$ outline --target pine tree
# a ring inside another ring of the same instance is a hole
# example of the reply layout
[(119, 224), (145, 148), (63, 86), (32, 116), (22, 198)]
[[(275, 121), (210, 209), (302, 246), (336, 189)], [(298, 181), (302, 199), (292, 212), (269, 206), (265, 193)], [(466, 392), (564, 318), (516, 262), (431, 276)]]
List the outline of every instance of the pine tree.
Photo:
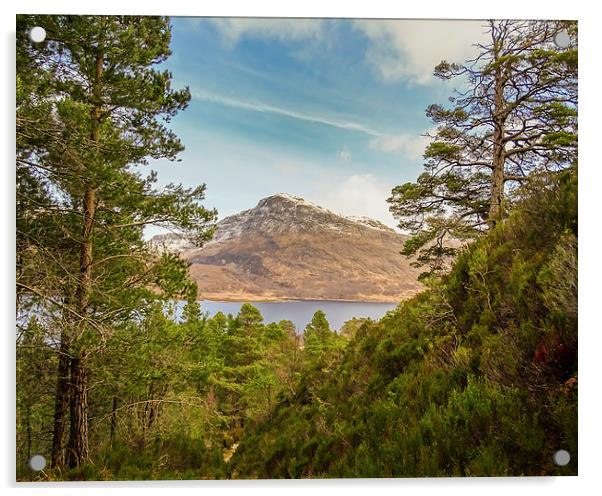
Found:
[(322, 310), (317, 310), (314, 314), (311, 321), (306, 327), (303, 336), (304, 346), (308, 353), (314, 357), (318, 357), (324, 352), (330, 348), (333, 343), (335, 335), (331, 329), (325, 314)]
[[(62, 314), (62, 323), (57, 331), (60, 357), (57, 375), (53, 465), (77, 466), (89, 460), (88, 431), (89, 388), (87, 368), (90, 356), (101, 351), (114, 325), (128, 321), (149, 302), (161, 298), (191, 298), (197, 290), (188, 280), (184, 263), (175, 256), (151, 252), (143, 238), (143, 228), (151, 224), (189, 232), (201, 243), (211, 235), (215, 212), (202, 207), (205, 185), (190, 189), (172, 184), (160, 189), (155, 187), (156, 173), (143, 174), (149, 158), (174, 160), (184, 147), (169, 126), (169, 120), (188, 105), (190, 90), (172, 90), (170, 73), (152, 68), (169, 57), (170, 26), (167, 18), (116, 16), (18, 16), (18, 74), (25, 74), (31, 66), (42, 76), (43, 86), (23, 79), (17, 118), (18, 125), (17, 182), (23, 186), (16, 216), (23, 221), (21, 257), (25, 258), (17, 283), (18, 290), (28, 295), (29, 300)], [(26, 37), (26, 30), (36, 25), (46, 28), (47, 40), (43, 45), (32, 45)], [(63, 436), (67, 422), (66, 403), (69, 407), (69, 440), (65, 456)], [(43, 280), (40, 273), (52, 271), (55, 277), (49, 282)], [(38, 267), (40, 260), (46, 266), (41, 272)], [(42, 223), (30, 222), (37, 217)]]
[[(506, 196), (516, 186), (524, 183), (533, 170), (559, 170), (571, 165), (576, 160), (577, 142), (577, 61), (576, 23), (553, 21), (504, 21), (488, 22), (489, 43), (476, 45), (480, 55), (462, 65), (444, 61), (435, 68), (435, 75), (444, 80), (457, 78), (465, 88), (450, 98), (451, 108), (436, 104), (427, 107), (427, 115), (437, 127), (430, 144), (424, 152), (425, 169), (416, 182), (397, 186), (388, 200), (392, 213), (400, 220), (399, 227), (413, 234), (404, 246), (403, 253), (408, 256), (417, 255), (417, 265), (431, 264), (431, 272), (444, 269), (446, 259), (457, 251), (451, 239), (458, 241), (469, 239), (492, 227), (504, 217), (507, 205)], [(571, 41), (569, 47), (559, 48), (554, 43), (554, 37), (563, 30), (568, 30)]]

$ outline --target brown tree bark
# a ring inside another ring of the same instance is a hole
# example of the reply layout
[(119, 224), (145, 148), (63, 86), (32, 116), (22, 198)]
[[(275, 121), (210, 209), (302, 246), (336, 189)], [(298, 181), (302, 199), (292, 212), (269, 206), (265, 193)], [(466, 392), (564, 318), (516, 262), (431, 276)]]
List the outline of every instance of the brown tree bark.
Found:
[(51, 467), (59, 467), (63, 466), (65, 462), (64, 451), (64, 436), (66, 427), (67, 415), (69, 404), (69, 393), (70, 357), (68, 353), (68, 347), (66, 334), (64, 331), (61, 335), (61, 339), (58, 362), (57, 381), (55, 399), (52, 445), (51, 458)]
[[(488, 217), (488, 223), (490, 228), (494, 227), (502, 217), (502, 204), (504, 193), (505, 163), (505, 155), (504, 132), (506, 122), (506, 114), (504, 94), (504, 84), (502, 68), (498, 65), (495, 70), (493, 113), (493, 158), (492, 163), (490, 207)], [(494, 59), (496, 62), (499, 57), (499, 48), (496, 46), (494, 53)], [(495, 45), (502, 42), (499, 40), (494, 40)]]
[(27, 403), (26, 410), (26, 452), (28, 461), (31, 457), (32, 436), (31, 431), (31, 406)]
[[(87, 461), (89, 457), (88, 432), (88, 390), (85, 351), (79, 347), (73, 351), (71, 359), (70, 438), (69, 436), (67, 463), (69, 467), (76, 467)], [(76, 301), (79, 314), (86, 315), (88, 308), (92, 282), (93, 244), (93, 231), (97, 202), (97, 188), (91, 183), (84, 191), (83, 206), (83, 220), (79, 278), (76, 294)], [(91, 112), (91, 139), (93, 144), (97, 146), (100, 142), (100, 127), (102, 111), (101, 89), (100, 85), (103, 71), (104, 56), (101, 46), (97, 52), (95, 63), (95, 74), (92, 93), (94, 103)], [(88, 324), (84, 321), (80, 323), (84, 327)]]
[[(70, 364), (71, 384), (70, 411), (70, 435), (69, 439), (67, 463), (69, 467), (79, 466), (83, 462), (88, 459), (89, 454), (88, 445), (88, 416), (87, 375), (85, 359), (85, 350), (79, 348), (73, 350)], [(92, 238), (92, 231), (96, 206), (96, 189), (88, 189), (84, 195), (84, 218), (83, 237), (80, 265), (80, 279), (76, 296), (78, 310), (81, 315), (85, 315), (89, 302), (89, 295), (91, 287), (92, 273), (91, 269), (93, 249)], [(80, 324), (86, 326), (85, 321)]]
[(67, 465), (72, 468), (79, 466), (89, 460), (88, 431), (88, 388), (87, 373), (83, 359), (75, 357), (71, 359), (71, 367), (72, 395), (70, 403), (70, 433), (69, 444), (67, 452)]

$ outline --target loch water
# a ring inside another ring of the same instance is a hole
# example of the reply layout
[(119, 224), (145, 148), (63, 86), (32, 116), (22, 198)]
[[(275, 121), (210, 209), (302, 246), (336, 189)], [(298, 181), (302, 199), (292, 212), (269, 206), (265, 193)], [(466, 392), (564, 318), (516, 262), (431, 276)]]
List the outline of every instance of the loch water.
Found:
[[(359, 318), (366, 317), (375, 320), (382, 318), (386, 313), (396, 307), (396, 303), (362, 302), (353, 302), (322, 300), (291, 300), (289, 301), (254, 302), (249, 302), (259, 310), (264, 319), (264, 323), (278, 322), (282, 320), (289, 320), (293, 322), (298, 332), (302, 332), (306, 325), (310, 322), (312, 317), (317, 310), (323, 310), (332, 329), (338, 330), (347, 321), (355, 317)], [(199, 302), (203, 312), (208, 312), (210, 317), (219, 312), (235, 315), (239, 312), (240, 308), (245, 302), (203, 300)]]

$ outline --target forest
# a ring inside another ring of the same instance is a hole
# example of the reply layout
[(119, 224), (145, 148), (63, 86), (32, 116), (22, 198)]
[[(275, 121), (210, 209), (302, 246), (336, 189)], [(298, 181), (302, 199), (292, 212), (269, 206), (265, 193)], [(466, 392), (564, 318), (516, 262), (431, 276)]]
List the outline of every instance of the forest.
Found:
[[(170, 127), (170, 120), (188, 107), (190, 88), (174, 89), (170, 72), (157, 67), (170, 56), (171, 21), (161, 16), (17, 16), (16, 145), (16, 476), (18, 481), (577, 475), (577, 239), (577, 23), (565, 21), (487, 21), (489, 43), (478, 44), (479, 56), (462, 64), (444, 61), (433, 69), (436, 77), (459, 83), (446, 105), (434, 103), (425, 110), (435, 129), (424, 153), (424, 171), (415, 181), (396, 186), (386, 201), (409, 240), (398, 249), (424, 270), (420, 278), (426, 289), (377, 321), (352, 318), (337, 333), (320, 310), (300, 334), (289, 320), (267, 324), (255, 306), (245, 303), (237, 315), (207, 315), (197, 301), (197, 289), (178, 255), (157, 251), (144, 240), (144, 228), (150, 225), (186, 233), (200, 245), (211, 239), (218, 212), (205, 202), (206, 184), (158, 186), (157, 174), (147, 168), (154, 158), (176, 161), (185, 146)], [(43, 26), (48, 36), (43, 43), (33, 43), (26, 33), (34, 26)], [(43, 471), (31, 471), (27, 461), (41, 453), (49, 462)], [(553, 463), (557, 450), (568, 450), (572, 458), (565, 467)], [(553, 43), (559, 32), (569, 35), (565, 46)]]

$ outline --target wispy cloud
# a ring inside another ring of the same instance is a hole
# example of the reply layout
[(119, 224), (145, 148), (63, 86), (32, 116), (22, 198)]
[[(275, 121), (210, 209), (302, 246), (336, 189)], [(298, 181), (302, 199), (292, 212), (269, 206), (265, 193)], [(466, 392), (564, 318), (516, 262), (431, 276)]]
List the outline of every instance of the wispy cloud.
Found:
[(383, 136), (383, 134), (367, 126), (354, 122), (339, 120), (324, 116), (313, 114), (309, 114), (275, 106), (259, 101), (246, 101), (208, 92), (194, 91), (193, 98), (212, 102), (234, 108), (264, 113), (270, 113), (280, 115), (299, 120), (321, 124), (341, 129), (360, 132), (373, 137)]
[[(367, 38), (369, 45), (365, 55), (366, 62), (374, 67), (381, 78), (390, 82), (403, 80), (422, 85), (430, 84), (434, 81), (433, 69), (443, 59), (456, 62), (462, 62), (475, 54), (474, 43), (484, 41), (485, 33), (483, 20), (379, 20), (367, 19), (351, 21), (355, 28)], [(332, 20), (312, 19), (211, 18), (201, 21), (211, 23), (218, 31), (223, 41), (232, 48), (241, 40), (247, 38), (269, 39), (280, 41), (311, 41), (324, 45), (332, 34)], [(299, 55), (306, 55), (307, 46), (298, 49), (295, 53)]]
[[(193, 98), (219, 104), (229, 107), (255, 112), (276, 114), (298, 120), (329, 126), (340, 129), (362, 133), (372, 138), (368, 144), (371, 149), (386, 153), (400, 153), (413, 160), (419, 160), (430, 140), (422, 134), (405, 133), (395, 134), (384, 133), (365, 125), (355, 122), (339, 120), (326, 116), (305, 113), (271, 105), (260, 101), (243, 100), (203, 91), (193, 91)], [(345, 162), (351, 160), (351, 153), (347, 150), (342, 150), (338, 157)]]

